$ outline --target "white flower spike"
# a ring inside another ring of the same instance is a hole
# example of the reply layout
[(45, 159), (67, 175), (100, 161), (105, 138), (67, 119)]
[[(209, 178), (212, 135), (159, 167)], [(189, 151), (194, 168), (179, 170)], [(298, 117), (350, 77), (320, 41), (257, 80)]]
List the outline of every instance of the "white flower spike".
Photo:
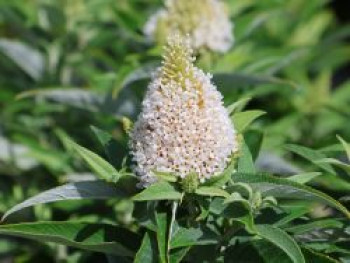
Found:
[(163, 172), (172, 172), (177, 176), (183, 178), (193, 173), (197, 174), (200, 182), (217, 175), (225, 169), (232, 154), (237, 152), (238, 148), (235, 131), (227, 111), (223, 105), (222, 96), (211, 82), (211, 76), (194, 66), (194, 60), (188, 39), (184, 40), (178, 36), (171, 39), (166, 46), (163, 64), (154, 75), (146, 93), (142, 111), (137, 120), (131, 133), (130, 147), (133, 160), (136, 164), (135, 169), (136, 174), (140, 176), (142, 186), (146, 187), (157, 180), (154, 171)]
[(165, 4), (165, 8), (163, 8), (150, 17), (144, 28), (144, 32), (147, 37), (160, 43), (164, 43), (168, 36), (178, 34), (183, 37), (189, 35), (191, 45), (196, 51), (203, 48), (216, 52), (226, 53), (234, 43), (233, 30), (233, 24), (230, 20), (225, 8), (224, 3), (219, 0), (166, 0)]

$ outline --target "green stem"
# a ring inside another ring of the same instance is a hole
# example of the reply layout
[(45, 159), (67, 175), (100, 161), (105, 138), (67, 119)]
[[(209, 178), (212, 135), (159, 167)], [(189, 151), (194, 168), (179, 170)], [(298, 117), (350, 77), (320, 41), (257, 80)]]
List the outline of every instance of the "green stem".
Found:
[(178, 202), (176, 201), (173, 202), (172, 211), (171, 220), (169, 226), (168, 236), (167, 251), (167, 261), (170, 262), (170, 251), (171, 247), (170, 244), (173, 232), (173, 229), (174, 223), (176, 219), (176, 214), (178, 206)]

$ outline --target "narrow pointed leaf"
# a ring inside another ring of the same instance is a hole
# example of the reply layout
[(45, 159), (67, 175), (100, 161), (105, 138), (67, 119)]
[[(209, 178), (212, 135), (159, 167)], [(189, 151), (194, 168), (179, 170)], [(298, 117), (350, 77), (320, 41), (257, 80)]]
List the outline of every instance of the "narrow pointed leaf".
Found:
[(215, 187), (203, 186), (196, 189), (195, 193), (199, 195), (215, 197), (227, 197), (230, 195), (227, 192), (222, 189)]
[(293, 152), (310, 161), (319, 167), (328, 172), (332, 174), (336, 174), (336, 173), (332, 167), (332, 166), (326, 163), (319, 163), (318, 161), (327, 157), (322, 153), (318, 151), (301, 146), (297, 145), (288, 145), (286, 146), (287, 150), (288, 150)]
[(0, 226), (0, 234), (31, 239), (42, 242), (52, 242), (74, 247), (81, 249), (106, 253), (109, 254), (133, 257), (134, 253), (127, 245), (126, 247), (127, 240), (133, 240), (134, 244), (129, 244), (132, 246), (137, 245), (138, 236), (128, 230), (110, 225), (102, 224), (90, 224), (70, 222), (38, 222), (34, 223), (26, 223), (10, 225), (4, 225)]
[(68, 184), (51, 189), (41, 193), (15, 206), (5, 213), (2, 219), (3, 220), (13, 213), (22, 210), (22, 209), (40, 204), (50, 203), (59, 201), (70, 200), (95, 199), (125, 198), (129, 195), (122, 189), (113, 184), (102, 181), (82, 181)]
[(158, 255), (157, 245), (155, 239), (150, 233), (146, 232), (143, 239), (141, 246), (136, 254), (135, 258), (133, 262), (136, 263), (156, 263), (157, 261), (157, 253)]
[(294, 182), (287, 179), (279, 178), (275, 177), (265, 174), (248, 174), (238, 173), (233, 176), (233, 180), (236, 182), (243, 182), (249, 184), (254, 188), (260, 191), (263, 195), (268, 196), (272, 196), (278, 198), (294, 199), (298, 199), (316, 201), (329, 205), (337, 209), (342, 212), (348, 217), (350, 218), (350, 212), (341, 203), (324, 193), (314, 189), (305, 185), (299, 184)]
[(264, 111), (256, 110), (252, 110), (250, 111), (240, 112), (233, 115), (232, 118), (232, 119), (234, 126), (238, 133), (242, 133), (254, 120), (265, 114), (265, 112)]
[(256, 228), (258, 232), (258, 235), (274, 244), (276, 246), (283, 250), (290, 258), (293, 262), (294, 263), (305, 263), (305, 260), (300, 248), (297, 244), (287, 233), (280, 229), (279, 228), (268, 225), (256, 225)]
[(182, 196), (181, 192), (177, 191), (173, 185), (164, 181), (162, 181), (154, 184), (148, 187), (141, 192), (135, 195), (133, 198), (134, 201), (140, 201), (159, 200), (179, 200), (183, 197)]

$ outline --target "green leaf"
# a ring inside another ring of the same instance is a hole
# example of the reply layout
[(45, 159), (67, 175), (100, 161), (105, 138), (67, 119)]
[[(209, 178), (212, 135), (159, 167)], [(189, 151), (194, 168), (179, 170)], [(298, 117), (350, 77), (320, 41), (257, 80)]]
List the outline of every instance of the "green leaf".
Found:
[(70, 200), (97, 199), (105, 199), (120, 198), (124, 198), (128, 196), (127, 192), (122, 188), (107, 182), (101, 181), (82, 181), (68, 184), (51, 189), (41, 193), (13, 207), (13, 208), (6, 212), (2, 219), (3, 220), (13, 213), (28, 207), (34, 206), (39, 204), (50, 203), (59, 201)]
[(286, 233), (282, 230), (278, 228), (268, 225), (256, 225), (256, 227), (258, 235), (265, 239), (269, 241), (281, 249), (291, 258), (294, 263), (305, 263), (305, 260), (300, 248), (294, 240)]
[(165, 172), (153, 171), (153, 173), (159, 178), (157, 179), (163, 180), (169, 182), (177, 182), (178, 178), (174, 174), (169, 172)]
[(252, 156), (252, 160), (255, 161), (259, 155), (261, 147), (263, 142), (264, 136), (263, 132), (262, 132), (258, 130), (250, 130), (244, 133), (244, 140), (250, 151)]
[(183, 258), (184, 258), (190, 249), (192, 247), (183, 247), (185, 248), (181, 248), (173, 250), (170, 254), (170, 256), (169, 263), (181, 263)]
[(234, 158), (232, 157), (230, 162), (225, 170), (219, 175), (212, 177), (203, 183), (202, 186), (221, 187), (225, 185), (231, 178), (232, 174), (235, 172), (236, 166), (236, 158)]
[(239, 160), (238, 161), (238, 172), (249, 173), (255, 173), (256, 169), (255, 170), (255, 165), (251, 154), (249, 149), (247, 145), (243, 142), (241, 147)]
[(174, 231), (171, 240), (170, 245), (171, 249), (179, 248), (182, 247), (186, 247), (202, 245), (216, 244), (217, 242), (217, 236), (213, 232), (208, 229), (194, 228), (186, 228), (177, 226)]
[(98, 155), (72, 141), (70, 138), (67, 137), (62, 139), (71, 146), (73, 150), (79, 154), (100, 179), (105, 180), (108, 182), (112, 182), (116, 183), (119, 179), (120, 177), (120, 173), (109, 163), (101, 157)]
[(247, 86), (267, 84), (273, 84), (276, 86), (282, 86), (294, 89), (298, 86), (295, 83), (285, 80), (269, 76), (256, 75), (237, 73), (217, 73), (213, 75), (213, 82), (224, 91), (232, 90), (232, 88), (247, 87)]
[(334, 219), (322, 219), (320, 220), (319, 220), (304, 224), (300, 224), (298, 225), (285, 228), (285, 229), (287, 232), (291, 232), (294, 234), (301, 234), (307, 232), (312, 231), (318, 228), (342, 228), (344, 227), (344, 223), (338, 220)]
[(315, 172), (311, 172), (309, 173), (304, 173), (295, 175), (288, 177), (288, 180), (290, 180), (297, 183), (301, 184), (305, 184), (317, 177), (321, 175), (323, 173)]
[(350, 165), (346, 163), (345, 163), (333, 158), (327, 158), (319, 160), (318, 159), (317, 163), (322, 164), (330, 164), (338, 167), (342, 169), (348, 173), (349, 175), (350, 173)]
[(251, 233), (256, 233), (253, 214), (251, 210), (251, 207), (248, 201), (244, 199), (237, 193), (233, 193), (230, 197), (225, 200), (225, 204), (227, 204), (222, 213), (222, 215), (226, 218), (228, 218), (243, 224), (248, 232)]
[(121, 155), (121, 145), (118, 145), (118, 142), (113, 138), (111, 134), (96, 127), (92, 126), (91, 125), (91, 129), (103, 148), (105, 153), (108, 158), (109, 162), (113, 164), (114, 165), (118, 165), (118, 161), (116, 157)]
[(317, 252), (308, 248), (303, 247), (302, 250), (306, 260), (306, 262), (311, 263), (340, 263), (340, 262), (326, 255), (319, 252)]
[(272, 196), (278, 198), (294, 199), (298, 199), (316, 201), (329, 205), (337, 209), (342, 212), (348, 217), (350, 218), (350, 212), (340, 203), (336, 200), (324, 193), (314, 189), (308, 186), (299, 184), (294, 182), (287, 179), (279, 178), (264, 174), (251, 174), (235, 173), (232, 179), (236, 182), (243, 182), (249, 184), (254, 188), (260, 191), (263, 195), (268, 196)]
[(160, 181), (151, 185), (145, 189), (141, 192), (135, 195), (132, 199), (135, 201), (140, 201), (159, 200), (179, 200), (182, 198), (182, 194), (178, 191), (177, 191), (173, 185), (164, 181)]
[(338, 140), (340, 141), (344, 148), (346, 152), (348, 160), (350, 161), (350, 144), (348, 143), (343, 139), (339, 136), (337, 136)]
[(92, 92), (78, 88), (67, 88), (61, 87), (63, 88), (50, 88), (40, 89), (25, 91), (16, 96), (17, 99), (22, 99), (26, 98), (33, 97), (41, 98), (54, 101), (61, 104), (66, 105), (77, 108), (94, 112), (99, 111), (103, 104), (103, 98)]
[(296, 145), (285, 145), (286, 149), (295, 153), (310, 161), (319, 167), (328, 172), (332, 174), (336, 174), (336, 173), (332, 167), (331, 165), (324, 163), (319, 163), (318, 161), (322, 159), (326, 158), (326, 156), (320, 152), (302, 146)]
[(86, 250), (101, 252), (109, 254), (132, 257), (134, 254), (132, 250), (126, 246), (127, 240), (133, 240), (129, 242), (131, 246), (137, 245), (138, 238), (136, 234), (124, 229), (110, 225), (102, 224), (90, 224), (70, 222), (37, 222), (35, 223), (26, 223), (0, 226), (0, 234), (26, 238), (42, 242), (53, 242)]
[(310, 211), (309, 207), (305, 206), (299, 206), (293, 207), (293, 206), (290, 208), (286, 210), (289, 210), (287, 215), (283, 217), (272, 225), (279, 227), (283, 226), (296, 219), (299, 218), (304, 215)]
[(168, 258), (167, 252), (168, 254), (167, 241), (167, 215), (164, 213), (160, 214), (157, 214), (156, 216), (157, 232), (157, 241), (159, 253), (160, 262), (162, 263), (166, 263)]
[(232, 118), (233, 123), (235, 128), (238, 133), (242, 133), (252, 122), (261, 116), (265, 114), (265, 112), (264, 111), (256, 110), (252, 110), (250, 111), (240, 112), (233, 115)]
[(39, 80), (42, 76), (44, 72), (45, 68), (45, 60), (42, 54), (37, 50), (36, 50), (25, 43), (19, 41), (6, 39), (4, 38), (0, 38), (0, 52), (1, 52), (8, 57), (27, 74), (35, 80)]
[(243, 98), (233, 103), (227, 107), (227, 112), (228, 110), (229, 115), (242, 111), (242, 110), (251, 99), (251, 98), (247, 97), (249, 98)]
[(134, 263), (156, 263), (157, 261), (157, 253), (158, 253), (156, 241), (153, 238), (151, 233), (147, 232), (146, 232), (143, 239), (141, 246), (136, 254), (134, 261)]
[(206, 186), (202, 186), (197, 189), (196, 189), (195, 193), (199, 195), (215, 197), (227, 197), (230, 195), (227, 192), (222, 189), (215, 187)]

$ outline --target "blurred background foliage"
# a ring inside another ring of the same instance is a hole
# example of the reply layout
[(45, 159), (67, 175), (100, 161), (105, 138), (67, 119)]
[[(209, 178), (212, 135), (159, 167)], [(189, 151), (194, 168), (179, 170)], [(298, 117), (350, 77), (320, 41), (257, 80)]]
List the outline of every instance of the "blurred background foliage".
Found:
[[(13, 205), (34, 194), (65, 182), (92, 178), (90, 174), (79, 158), (66, 152), (60, 140), (60, 134), (68, 134), (81, 144), (103, 155), (102, 148), (93, 136), (92, 125), (112, 133), (115, 140), (113, 162), (117, 167), (121, 167), (123, 158), (127, 153), (127, 135), (124, 128), (129, 119), (134, 120), (137, 115), (150, 73), (159, 63), (161, 48), (143, 38), (142, 28), (149, 16), (163, 4), (159, 0), (0, 0), (0, 215)], [(247, 109), (260, 109), (268, 113), (251, 127), (250, 134), (254, 141), (257, 133), (263, 134), (262, 151), (256, 163), (260, 168), (279, 174), (311, 170), (310, 161), (313, 154), (345, 160), (345, 153), (336, 137), (337, 133), (350, 142), (350, 92), (349, 69), (350, 47), (349, 41), (350, 27), (344, 10), (349, 10), (344, 1), (310, 0), (292, 0), (288, 1), (272, 0), (228, 0), (227, 2), (234, 27), (235, 43), (230, 52), (224, 55), (205, 53), (199, 55), (198, 64), (213, 74), (213, 79), (224, 96), (226, 105), (246, 97)], [(63, 203), (48, 206), (42, 206), (10, 218), (11, 222), (41, 220), (61, 220), (79, 218), (92, 221), (115, 220), (117, 210), (121, 221), (128, 216), (127, 204), (83, 203)], [(0, 238), (0, 259), (18, 262), (49, 262), (63, 258), (68, 262), (86, 262), (99, 257), (95, 254), (67, 251), (58, 245), (43, 245), (22, 240), (21, 247), (16, 239)], [(350, 179), (331, 173), (327, 173), (315, 181), (317, 186), (336, 197), (350, 191)], [(285, 144), (299, 144), (315, 149), (291, 150)], [(339, 5), (340, 13), (334, 11)]]

